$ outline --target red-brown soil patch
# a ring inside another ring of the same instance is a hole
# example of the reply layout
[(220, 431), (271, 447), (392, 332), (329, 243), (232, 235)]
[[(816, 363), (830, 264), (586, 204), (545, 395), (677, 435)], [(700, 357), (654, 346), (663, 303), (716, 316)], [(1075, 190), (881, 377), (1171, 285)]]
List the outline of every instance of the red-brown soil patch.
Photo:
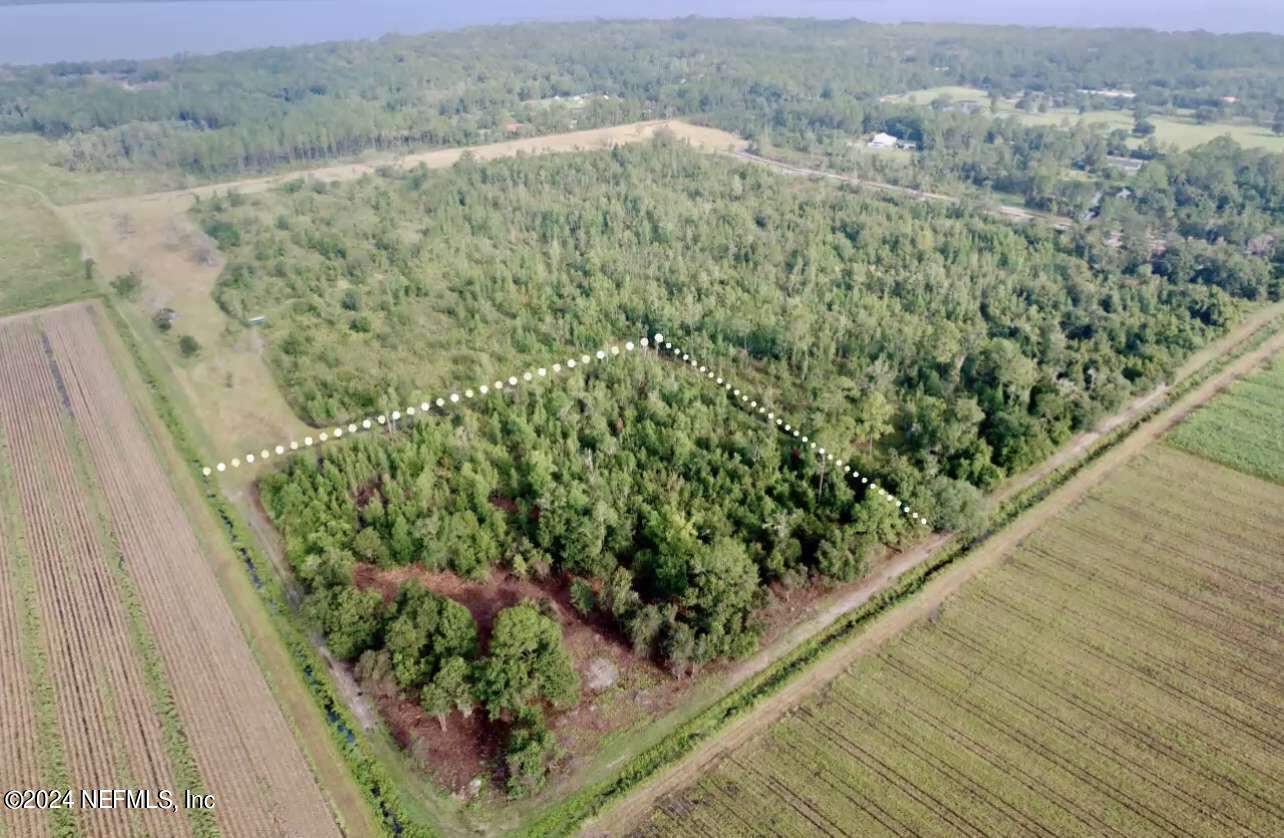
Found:
[[(378, 590), (387, 601), (394, 600), (402, 586), (413, 578), (435, 593), (452, 598), (470, 610), (485, 646), (498, 611), (528, 599), (550, 603), (562, 630), (564, 643), (584, 683), (578, 705), (564, 709), (545, 708), (549, 726), (573, 763), (592, 754), (603, 736), (670, 710), (684, 693), (688, 682), (680, 681), (649, 660), (638, 657), (603, 614), (583, 618), (570, 604), (568, 579), (529, 580), (496, 569), (484, 583), (412, 565), (387, 568), (361, 563), (354, 567), (354, 582), (363, 590)], [(507, 726), (503, 721), (490, 722), (480, 708), (467, 719), (457, 712), (448, 717), (445, 732), (436, 718), (425, 713), (412, 696), (400, 696), (365, 683), (396, 741), (441, 785), (456, 792), (463, 791), (474, 777), (485, 776), (496, 787), (504, 782), (499, 764)], [(605, 659), (619, 672), (615, 685), (595, 694), (587, 688), (587, 673), (592, 662)]]

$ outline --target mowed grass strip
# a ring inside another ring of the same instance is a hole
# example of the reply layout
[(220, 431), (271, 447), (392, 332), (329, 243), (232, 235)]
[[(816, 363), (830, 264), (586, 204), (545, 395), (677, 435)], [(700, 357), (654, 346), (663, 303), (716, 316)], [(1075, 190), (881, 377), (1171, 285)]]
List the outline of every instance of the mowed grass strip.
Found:
[(1277, 360), (1272, 365), (1231, 386), (1228, 391), (1197, 411), (1172, 432), (1168, 440), (1180, 448), (1275, 482), (1284, 483), (1284, 363)]
[(924, 622), (860, 663), (777, 725), (713, 766), (698, 785), (662, 801), (638, 834), (1190, 835), (1203, 836), (1284, 834), (1284, 679), (1284, 488), (1159, 443), (1109, 478), (1081, 503), (1025, 540), (1002, 565), (976, 580)]

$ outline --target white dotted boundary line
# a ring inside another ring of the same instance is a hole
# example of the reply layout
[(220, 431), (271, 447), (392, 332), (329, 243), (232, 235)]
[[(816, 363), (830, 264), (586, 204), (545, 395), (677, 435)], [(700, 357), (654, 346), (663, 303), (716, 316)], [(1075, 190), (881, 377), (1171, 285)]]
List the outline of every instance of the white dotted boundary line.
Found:
[(311, 435), (285, 442), (202, 468), (201, 473), (206, 477), (233, 469), (293, 453), (379, 427), (395, 428), (400, 419), (429, 414), (434, 407), (441, 412), (451, 405), (517, 388), (523, 383), (529, 383), (597, 362), (604, 362), (625, 353), (654, 346), (657, 352), (667, 352), (728, 392), (744, 406), (762, 416), (781, 430), (814, 449), (822, 463), (839, 469), (855, 483), (857, 479), (878, 497), (897, 505), (900, 511), (918, 524), (926, 526), (927, 520), (847, 463), (821, 448), (765, 405), (745, 394), (688, 355), (665, 341), (662, 333), (656, 333), (653, 341), (643, 336), (636, 344), (631, 340), (599, 349), (591, 355), (586, 353), (552, 365), (531, 370), (470, 388), (386, 414), (375, 415)]
[(734, 398), (741, 407), (762, 418), (785, 434), (810, 447), (823, 465), (839, 470), (855, 484), (859, 479), (859, 484), (874, 493), (874, 497), (893, 503), (899, 511), (921, 526), (927, 526), (928, 522), (925, 517), (910, 509), (908, 505), (875, 482), (871, 482), (868, 475), (863, 475), (848, 462), (835, 458), (834, 452), (828, 452), (782, 416), (762, 402), (737, 388), (732, 383), (698, 362), (695, 358), (666, 341), (662, 332), (653, 336), (657, 352), (669, 352), (674, 359), (688, 366), (708, 382), (712, 382)]

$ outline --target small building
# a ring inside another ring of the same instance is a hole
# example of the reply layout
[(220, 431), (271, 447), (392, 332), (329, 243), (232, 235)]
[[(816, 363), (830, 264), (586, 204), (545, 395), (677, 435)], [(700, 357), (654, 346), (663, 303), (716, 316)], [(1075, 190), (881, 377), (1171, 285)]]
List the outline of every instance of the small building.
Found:
[(916, 150), (918, 147), (916, 142), (912, 140), (898, 139), (895, 144), (896, 148), (907, 150)]
[(867, 147), (880, 149), (885, 148), (894, 148), (897, 144), (898, 138), (892, 135), (882, 132), (877, 132), (867, 142)]

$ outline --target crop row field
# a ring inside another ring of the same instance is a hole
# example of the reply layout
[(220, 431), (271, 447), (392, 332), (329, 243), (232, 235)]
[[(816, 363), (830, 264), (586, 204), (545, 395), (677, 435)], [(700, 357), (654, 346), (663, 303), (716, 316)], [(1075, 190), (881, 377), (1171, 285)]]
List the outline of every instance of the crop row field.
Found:
[(1228, 391), (1209, 404), (1201, 408), (1174, 430), (1169, 440), (1183, 449), (1258, 476), (1284, 483), (1284, 363), (1277, 362), (1272, 366), (1233, 384)]
[(184, 789), (214, 796), (214, 809), (6, 811), (0, 815), (0, 835), (31, 835), (338, 835), (335, 821), (222, 595), (220, 586), (103, 344), (99, 309), (84, 304), (0, 322), (0, 644), (0, 785), (11, 788), (125, 788), (171, 790), (181, 802)]
[(1284, 487), (1156, 443), (1066, 513), (1051, 520), (1013, 550), (1001, 565), (972, 582), (925, 621), (866, 658), (763, 735), (719, 759), (697, 784), (663, 800), (636, 832), (641, 835), (1164, 835), (1207, 836), (1284, 834), (1284, 612)]

